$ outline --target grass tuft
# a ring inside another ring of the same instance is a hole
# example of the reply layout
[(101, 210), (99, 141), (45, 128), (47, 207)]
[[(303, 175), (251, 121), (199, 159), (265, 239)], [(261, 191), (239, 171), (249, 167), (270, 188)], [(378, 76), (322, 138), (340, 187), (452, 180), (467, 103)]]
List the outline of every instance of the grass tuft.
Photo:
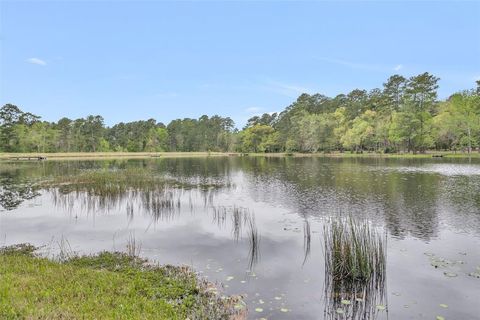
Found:
[(358, 221), (351, 217), (340, 219), (333, 219), (324, 226), (325, 284), (325, 319), (336, 319), (339, 311), (350, 319), (367, 319), (374, 318), (379, 309), (376, 307), (381, 306), (386, 299), (384, 287), (386, 280), (386, 238), (366, 221)]
[(340, 220), (333, 220), (325, 226), (324, 234), (325, 238), (325, 252), (326, 270), (335, 280), (339, 280), (355, 282), (365, 282), (384, 273), (385, 269), (385, 254), (384, 241), (383, 237), (373, 230), (371, 228), (367, 222), (360, 223), (351, 218)]

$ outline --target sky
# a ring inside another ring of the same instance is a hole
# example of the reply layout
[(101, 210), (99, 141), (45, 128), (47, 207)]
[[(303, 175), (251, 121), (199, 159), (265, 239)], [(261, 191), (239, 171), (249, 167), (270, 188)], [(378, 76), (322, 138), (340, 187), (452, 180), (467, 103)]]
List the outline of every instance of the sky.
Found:
[(12, 103), (49, 121), (56, 121), (62, 117), (77, 118), (93, 114), (103, 115), (106, 125), (152, 118), (165, 123), (178, 118), (197, 118), (204, 114), (230, 116), (240, 128), (252, 115), (282, 111), (302, 93), (319, 93), (332, 96), (359, 88), (369, 90), (381, 86), (389, 76), (397, 73), (408, 77), (427, 71), (441, 78), (438, 97), (445, 98), (454, 92), (475, 87), (475, 80), (480, 78), (480, 1), (461, 2), (457, 1), (406, 1), (342, 2), (244, 1), (183, 2), (163, 1), (0, 1), (0, 104)]

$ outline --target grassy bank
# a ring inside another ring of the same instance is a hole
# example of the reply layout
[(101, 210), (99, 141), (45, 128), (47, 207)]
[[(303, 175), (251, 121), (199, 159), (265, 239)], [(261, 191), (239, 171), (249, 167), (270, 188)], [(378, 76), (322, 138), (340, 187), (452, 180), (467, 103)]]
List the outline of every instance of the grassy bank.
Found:
[(226, 156), (228, 153), (214, 152), (67, 152), (63, 153), (0, 153), (0, 160), (14, 160), (18, 158), (39, 157), (45, 157), (48, 159), (80, 159), (125, 158), (144, 158), (167, 157), (196, 157), (219, 156)]
[(341, 152), (323, 153), (238, 153), (232, 152), (228, 153), (224, 152), (83, 152), (61, 153), (0, 153), (0, 160), (15, 160), (25, 158), (44, 157), (49, 160), (76, 159), (104, 159), (127, 158), (170, 158), (193, 157), (252, 156), (283, 157), (287, 156), (296, 157), (328, 157), (351, 158), (432, 158), (433, 155), (448, 158), (480, 158), (480, 152), (473, 152), (469, 154), (464, 152), (429, 151), (423, 154), (401, 153), (394, 153), (390, 154), (369, 152), (359, 153)]
[(151, 266), (145, 261), (125, 254), (104, 252), (94, 256), (73, 257), (65, 261), (54, 261), (34, 255), (34, 247), (27, 245), (0, 248), (0, 319), (174, 319), (243, 319), (246, 310), (238, 298), (223, 298), (219, 297), (214, 286), (198, 279), (188, 268), (168, 266)]

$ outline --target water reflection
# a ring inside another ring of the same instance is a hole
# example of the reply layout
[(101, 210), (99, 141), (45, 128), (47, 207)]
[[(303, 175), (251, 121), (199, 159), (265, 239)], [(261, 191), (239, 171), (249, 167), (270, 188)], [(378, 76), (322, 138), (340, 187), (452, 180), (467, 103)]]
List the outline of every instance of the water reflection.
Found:
[(311, 248), (311, 232), (310, 223), (306, 218), (304, 221), (304, 229), (303, 227), (304, 235), (304, 257), (302, 265), (306, 265), (305, 264), (310, 254)]
[(359, 283), (351, 283), (335, 279), (331, 281), (326, 281), (325, 286), (325, 302), (324, 319), (340, 319), (363, 320), (377, 319), (381, 315), (385, 315), (388, 320), (387, 297), (385, 289), (385, 277), (382, 278), (365, 284)]
[[(1, 164), (0, 169), (1, 206), (13, 211), (0, 213), (0, 240), (15, 243), (26, 241), (39, 245), (64, 235), (76, 250), (87, 252), (124, 248), (123, 242), (133, 230), (142, 244), (142, 254), (161, 263), (188, 264), (214, 281), (224, 282), (227, 294), (246, 294), (251, 318), (298, 319), (345, 319), (386, 318), (386, 311), (378, 310), (377, 305), (386, 306), (389, 298), (388, 315), (394, 319), (417, 318), (419, 314), (442, 315), (448, 318), (471, 318), (476, 314), (473, 301), (478, 294), (475, 279), (464, 275), (480, 266), (477, 250), (480, 236), (480, 180), (478, 175), (470, 174), (480, 167), (480, 161), (465, 164), (476, 168), (448, 169), (437, 166), (430, 170), (434, 160), (357, 159), (229, 157), (219, 158), (161, 159), (45, 162), (41, 163)], [(326, 217), (348, 214), (387, 228), (389, 239), (388, 288), (402, 293), (401, 297), (388, 297), (385, 281), (359, 286), (325, 279), (323, 249), (319, 237)], [(66, 176), (81, 176), (90, 171), (118, 171), (131, 169), (146, 171), (150, 175), (171, 183), (128, 184), (107, 187), (118, 191), (109, 195), (96, 186), (74, 185), (51, 185), (37, 189), (37, 182), (53, 181)], [(433, 268), (424, 254), (427, 250), (453, 260), (464, 259), (469, 270), (452, 279), (444, 279), (443, 272)], [(447, 302), (451, 309), (438, 311), (434, 307)], [(354, 302), (343, 305), (344, 298), (352, 298)], [(467, 252), (466, 256), (457, 257), (458, 252)], [(32, 197), (36, 199), (34, 207), (30, 206)], [(423, 304), (411, 302), (423, 299)], [(341, 307), (345, 314), (336, 312)], [(463, 165), (460, 160), (454, 167)]]
[(22, 204), (25, 200), (30, 200), (40, 195), (39, 189), (40, 189), (36, 183), (26, 180), (20, 179), (17, 175), (13, 174), (6, 172), (8, 173), (1, 173), (0, 178), (0, 206), (4, 209), (9, 211), (15, 209)]
[[(338, 212), (345, 212), (386, 225), (392, 235), (399, 238), (413, 236), (427, 241), (438, 236), (439, 230), (439, 213), (447, 214), (457, 223), (456, 227), (480, 234), (480, 180), (477, 174), (480, 161), (475, 164), (463, 164), (459, 159), (455, 164), (443, 167), (431, 162), (436, 160), (424, 159), (374, 159), (288, 158), (258, 158), (249, 162), (243, 158), (241, 164), (243, 170), (251, 173), (247, 177), (250, 185), (250, 196), (257, 201), (265, 201), (290, 207), (301, 215), (314, 217), (334, 215)], [(461, 219), (468, 219), (469, 223), (463, 223)], [(400, 169), (410, 165), (410, 170)], [(446, 207), (451, 207), (449, 211), (441, 210)], [(450, 167), (461, 167), (454, 170)]]

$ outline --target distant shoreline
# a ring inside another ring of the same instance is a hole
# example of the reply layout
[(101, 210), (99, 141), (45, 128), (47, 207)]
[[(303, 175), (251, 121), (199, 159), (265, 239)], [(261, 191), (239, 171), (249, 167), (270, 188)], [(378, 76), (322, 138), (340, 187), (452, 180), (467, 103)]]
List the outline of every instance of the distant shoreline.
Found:
[(432, 158), (436, 157), (443, 158), (480, 158), (480, 152), (465, 153), (467, 152), (435, 151), (432, 150), (425, 153), (411, 154), (413, 153), (393, 153), (389, 154), (383, 153), (366, 152), (362, 153), (339, 152), (327, 153), (258, 153), (216, 152), (86, 152), (52, 153), (0, 153), (0, 160), (25, 161), (31, 157), (30, 161), (35, 161), (35, 158), (45, 158), (45, 160), (78, 159), (104, 159), (127, 158), (177, 158), (200, 157), (240, 157), (244, 156), (257, 157), (319, 157), (342, 158)]

